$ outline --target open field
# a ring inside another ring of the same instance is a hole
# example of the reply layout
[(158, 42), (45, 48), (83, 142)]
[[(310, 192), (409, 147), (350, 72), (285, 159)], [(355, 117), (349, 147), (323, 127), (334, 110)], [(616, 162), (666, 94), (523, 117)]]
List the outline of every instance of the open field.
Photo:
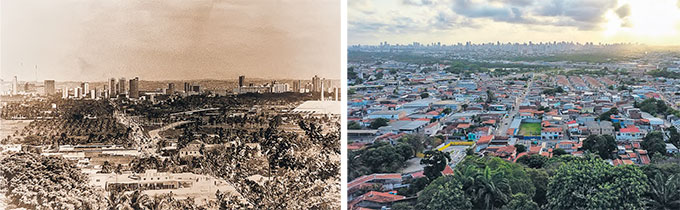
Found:
[(31, 122), (33, 121), (31, 120), (0, 120), (0, 138), (2, 138), (13, 135), (15, 131), (19, 131), (21, 130)]
[(520, 126), (519, 135), (528, 136), (540, 136), (541, 130), (541, 124), (539, 123), (522, 123)]

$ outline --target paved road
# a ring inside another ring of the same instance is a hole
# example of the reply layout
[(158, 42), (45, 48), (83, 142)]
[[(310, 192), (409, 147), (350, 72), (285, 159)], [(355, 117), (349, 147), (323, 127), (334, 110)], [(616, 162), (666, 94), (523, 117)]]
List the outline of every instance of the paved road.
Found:
[(509, 129), (510, 124), (514, 118), (518, 115), (519, 107), (524, 100), (525, 100), (526, 96), (529, 92), (535, 75), (528, 80), (527, 85), (527, 86), (521, 96), (516, 99), (515, 104), (510, 111), (507, 118), (503, 118), (500, 123), (499, 129), (496, 130), (496, 136), (505, 136), (506, 131)]
[(178, 126), (186, 124), (191, 122), (193, 121), (179, 121), (181, 122), (176, 122), (169, 124), (157, 129), (152, 130), (148, 132), (151, 140), (148, 144), (144, 146), (145, 151), (146, 150), (151, 150), (148, 152), (154, 153), (157, 151), (156, 146), (157, 148), (158, 142), (158, 141), (162, 139), (162, 138), (159, 133), (166, 130), (174, 128)]

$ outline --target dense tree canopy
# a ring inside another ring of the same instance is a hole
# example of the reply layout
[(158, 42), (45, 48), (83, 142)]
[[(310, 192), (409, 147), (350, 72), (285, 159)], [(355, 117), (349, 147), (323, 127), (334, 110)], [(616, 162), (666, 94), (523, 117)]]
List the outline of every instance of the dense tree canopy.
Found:
[(350, 180), (366, 174), (379, 173), (391, 173), (396, 171), (404, 165), (404, 162), (415, 155), (412, 148), (409, 144), (401, 143), (394, 145), (387, 143), (381, 143), (377, 142), (361, 150), (355, 151), (351, 151), (349, 154), (349, 164), (348, 168), (349, 172), (348, 176)]
[(637, 166), (623, 166), (615, 167), (608, 164), (598, 157), (588, 156), (584, 158), (574, 159), (560, 166), (555, 175), (551, 177), (548, 187), (548, 207), (552, 209), (640, 209), (645, 205), (642, 196), (648, 188), (646, 175)]
[(617, 149), (617, 145), (615, 140), (613, 136), (609, 135), (589, 135), (583, 142), (582, 149), (599, 155), (603, 159), (613, 159), (615, 150)]
[(657, 153), (660, 154), (665, 155), (666, 153), (664, 138), (663, 133), (656, 131), (655, 131), (648, 133), (643, 139), (643, 140), (641, 144), (642, 148), (648, 151), (649, 156), (652, 156)]

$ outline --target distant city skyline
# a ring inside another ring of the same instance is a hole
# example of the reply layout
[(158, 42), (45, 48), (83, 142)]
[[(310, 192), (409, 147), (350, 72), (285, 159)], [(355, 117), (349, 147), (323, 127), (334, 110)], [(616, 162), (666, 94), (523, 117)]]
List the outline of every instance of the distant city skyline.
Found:
[(199, 1), (182, 1), (176, 0), (157, 2), (123, 1), (89, 2), (28, 0), (24, 1), (2, 1), (1, 6), (2, 23), (0, 77), (7, 82), (15, 75), (25, 81), (52, 79), (59, 81), (105, 81), (111, 77), (138, 77), (142, 80), (161, 80), (236, 79), (240, 74), (251, 78), (274, 79), (295, 79), (310, 78), (316, 75), (331, 79), (340, 79), (340, 24), (338, 0), (306, 1), (301, 0), (269, 2), (239, 1), (227, 2), (203, 0)]
[(515, 1), (479, 0), (475, 1), (465, 0), (349, 0), (348, 11), (348, 45), (376, 45), (381, 42), (408, 44), (414, 42), (426, 43), (439, 42), (450, 44), (470, 41), (476, 43), (503, 42), (543, 42), (562, 41), (605, 43), (638, 43), (650, 45), (680, 45), (677, 41), (680, 36), (680, 0), (670, 0), (645, 1), (639, 0), (613, 0), (591, 1), (582, 0), (540, 1), (525, 0)]

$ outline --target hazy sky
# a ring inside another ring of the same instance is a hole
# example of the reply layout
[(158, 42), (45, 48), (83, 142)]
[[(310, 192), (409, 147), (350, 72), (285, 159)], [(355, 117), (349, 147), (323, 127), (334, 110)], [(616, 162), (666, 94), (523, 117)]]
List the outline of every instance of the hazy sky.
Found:
[(36, 80), (35, 65), (39, 66), (37, 80), (51, 79), (62, 80), (104, 80), (110, 77), (131, 77), (138, 76), (143, 80), (188, 79), (235, 79), (242, 74), (252, 78), (301, 78), (308, 79), (317, 74), (321, 77), (340, 79), (340, 4), (339, 0), (143, 0), (3, 0), (0, 3), (1, 24), (1, 78), (7, 80), (16, 75), (22, 80)]
[(348, 44), (367, 44), (376, 45), (383, 41), (390, 43), (411, 43), (415, 41), (425, 44), (439, 41), (443, 43), (471, 42), (521, 42), (570, 41), (603, 43), (626, 42), (634, 42), (655, 45), (680, 45), (680, 0), (525, 0), (348, 0)]

